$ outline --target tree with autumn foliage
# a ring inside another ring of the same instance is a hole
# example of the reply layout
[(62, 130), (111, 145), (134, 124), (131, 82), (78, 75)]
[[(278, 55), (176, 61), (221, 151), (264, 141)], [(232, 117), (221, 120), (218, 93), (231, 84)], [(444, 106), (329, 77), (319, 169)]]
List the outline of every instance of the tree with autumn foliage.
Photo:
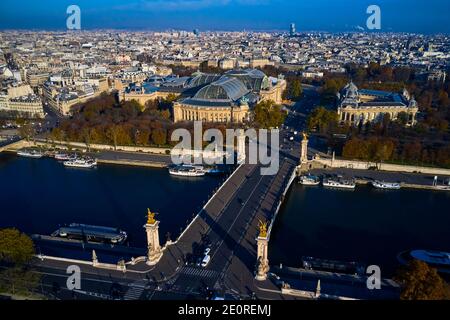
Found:
[(162, 129), (163, 128), (159, 128), (152, 131), (151, 136), (152, 139), (155, 144), (161, 146), (161, 145), (165, 145), (167, 142), (167, 134), (166, 130)]
[(402, 287), (402, 291), (400, 297), (403, 300), (450, 300), (450, 290), (449, 286), (439, 275), (436, 269), (431, 267), (424, 262), (417, 260), (413, 260), (409, 262), (408, 266), (399, 270), (394, 278)]

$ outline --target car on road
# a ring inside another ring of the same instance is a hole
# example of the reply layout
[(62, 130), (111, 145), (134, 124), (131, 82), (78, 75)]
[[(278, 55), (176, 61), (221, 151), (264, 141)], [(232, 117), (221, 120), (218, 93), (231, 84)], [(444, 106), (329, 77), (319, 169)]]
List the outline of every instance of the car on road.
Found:
[(207, 247), (204, 251), (205, 257), (207, 254), (208, 256), (211, 250), (211, 248)]
[(205, 268), (209, 263), (211, 258), (207, 253), (203, 259), (201, 263), (201, 266)]

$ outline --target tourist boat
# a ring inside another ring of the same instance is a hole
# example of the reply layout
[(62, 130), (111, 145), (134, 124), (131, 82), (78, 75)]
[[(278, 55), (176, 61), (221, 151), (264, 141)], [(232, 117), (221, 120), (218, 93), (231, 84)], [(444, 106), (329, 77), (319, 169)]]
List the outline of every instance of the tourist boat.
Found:
[(57, 152), (54, 156), (54, 157), (56, 160), (65, 161), (71, 161), (76, 160), (77, 157), (78, 156), (65, 153)]
[(59, 237), (64, 238), (81, 240), (91, 242), (105, 242), (113, 244), (120, 244), (125, 242), (127, 238), (127, 233), (117, 228), (89, 225), (76, 223), (72, 223), (67, 226), (62, 227), (52, 233), (52, 237)]
[(400, 183), (392, 183), (381, 181), (376, 180), (371, 182), (372, 186), (378, 189), (382, 189), (397, 190), (401, 188), (401, 187)]
[(356, 185), (355, 181), (353, 179), (351, 180), (340, 179), (332, 178), (324, 178), (322, 183), (324, 187), (334, 188), (347, 189), (355, 189)]
[(32, 149), (30, 150), (22, 149), (24, 150), (21, 150), (17, 151), (17, 155), (19, 156), (31, 158), (41, 158), (43, 157), (43, 153), (37, 150)]
[(366, 269), (364, 264), (356, 262), (349, 262), (333, 260), (322, 259), (313, 257), (303, 256), (302, 259), (302, 265), (304, 269), (311, 270), (320, 270), (324, 271), (351, 274), (364, 274)]
[(96, 166), (97, 164), (96, 160), (94, 159), (76, 159), (74, 160), (66, 161), (62, 164), (67, 167), (86, 168), (92, 168)]
[(300, 184), (308, 186), (315, 186), (320, 184), (320, 180), (319, 177), (313, 175), (307, 174), (309, 175), (304, 175), (300, 176), (299, 181)]
[(415, 259), (424, 262), (435, 268), (440, 272), (450, 274), (450, 253), (448, 252), (437, 251), (429, 250), (411, 250), (409, 251), (405, 251), (401, 253), (397, 257), (398, 261), (402, 264), (406, 265), (410, 260)]
[(199, 166), (183, 165), (179, 165), (181, 166), (177, 166), (169, 168), (169, 172), (171, 175), (189, 177), (196, 177), (203, 176), (207, 173), (206, 172), (203, 167)]

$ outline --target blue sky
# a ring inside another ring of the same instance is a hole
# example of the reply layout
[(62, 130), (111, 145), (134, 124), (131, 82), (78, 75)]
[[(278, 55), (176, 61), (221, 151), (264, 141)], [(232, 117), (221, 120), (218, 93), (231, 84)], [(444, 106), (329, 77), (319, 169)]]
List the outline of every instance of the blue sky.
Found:
[(66, 25), (66, 9), (68, 5), (75, 4), (81, 8), (83, 29), (113, 28), (118, 29), (140, 29), (151, 30), (180, 29), (191, 30), (195, 28), (203, 30), (288, 30), (290, 22), (295, 22), (299, 31), (328, 31), (332, 32), (353, 30), (358, 26), (365, 27), (367, 18), (366, 9), (370, 4), (380, 5), (382, 17), (382, 31), (394, 31), (428, 33), (450, 33), (450, 0), (276, 0), (130, 0), (126, 1), (110, 0), (14, 0), (0, 0), (0, 29), (64, 29)]

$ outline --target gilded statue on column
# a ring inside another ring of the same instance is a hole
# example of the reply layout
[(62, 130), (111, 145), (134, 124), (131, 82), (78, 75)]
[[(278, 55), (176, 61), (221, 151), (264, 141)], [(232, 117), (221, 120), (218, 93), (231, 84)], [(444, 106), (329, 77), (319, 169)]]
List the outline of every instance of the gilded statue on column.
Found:
[(262, 222), (264, 221), (259, 220), (258, 226), (259, 228), (259, 237), (264, 238), (268, 237), (267, 236), (267, 222)]
[(148, 207), (147, 220), (147, 224), (151, 225), (155, 223), (156, 223), (155, 217), (155, 213), (152, 213), (150, 209)]

